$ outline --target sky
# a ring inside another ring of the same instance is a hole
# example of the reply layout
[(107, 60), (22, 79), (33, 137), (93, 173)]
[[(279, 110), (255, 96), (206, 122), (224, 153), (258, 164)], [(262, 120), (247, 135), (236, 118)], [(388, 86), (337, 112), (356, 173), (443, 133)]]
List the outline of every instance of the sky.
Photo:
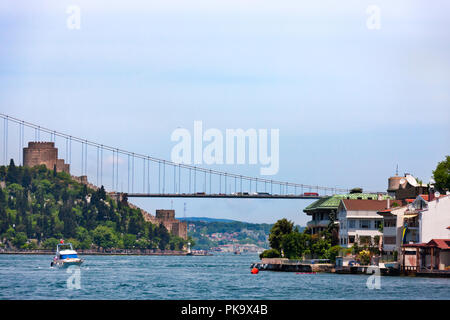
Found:
[[(212, 127), (224, 133), (228, 129), (279, 129), (279, 172), (268, 179), (341, 188), (362, 187), (366, 190), (386, 191), (388, 177), (395, 174), (397, 164), (401, 175), (408, 172), (428, 183), (436, 164), (449, 154), (450, 136), (450, 2), (442, 1), (322, 1), (318, 4), (295, 1), (240, 0), (94, 1), (35, 1), (5, 0), (0, 3), (0, 112), (48, 128), (133, 152), (169, 160), (175, 143), (171, 139), (172, 132), (180, 127), (193, 132), (194, 121), (202, 121), (205, 130)], [(301, 210), (312, 202), (305, 200), (269, 200), (141, 199), (132, 201), (150, 212), (162, 208), (174, 208), (178, 217), (183, 216), (186, 202), (186, 216), (201, 216), (270, 223), (284, 217), (304, 226), (309, 219)], [(246, 175), (260, 176), (260, 165), (215, 165), (202, 167)], [(367, 23), (371, 16), (367, 9), (372, 5), (379, 9), (378, 29), (369, 28)], [(68, 19), (72, 18), (71, 5), (80, 9), (79, 29), (68, 28)], [(88, 169), (89, 179), (95, 183), (95, 156), (90, 154)], [(9, 144), (14, 145), (18, 129), (9, 125)], [(8, 157), (18, 157), (18, 148), (9, 147)], [(57, 142), (61, 157), (65, 156), (64, 141)], [(80, 166), (74, 158), (71, 172), (78, 174)], [(34, 133), (30, 131), (25, 140), (34, 140)], [(120, 187), (127, 183), (120, 172)]]

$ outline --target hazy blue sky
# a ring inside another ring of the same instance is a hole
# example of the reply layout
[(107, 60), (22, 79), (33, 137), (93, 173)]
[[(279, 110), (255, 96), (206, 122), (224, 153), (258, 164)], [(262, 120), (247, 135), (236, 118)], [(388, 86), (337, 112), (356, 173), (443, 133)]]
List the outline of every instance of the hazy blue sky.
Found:
[[(0, 112), (70, 134), (131, 151), (168, 159), (175, 143), (169, 139), (173, 130), (182, 126), (192, 131), (194, 120), (202, 120), (204, 127), (222, 130), (240, 128), (280, 129), (280, 171), (273, 179), (334, 187), (362, 186), (366, 189), (384, 191), (397, 163), (401, 174), (408, 172), (428, 182), (435, 165), (450, 151), (450, 2), (443, 1), (320, 1), (320, 5), (301, 4), (297, 1), (236, 0), (94, 1), (32, 1), (4, 0), (0, 3)], [(178, 217), (183, 215), (183, 203), (187, 202), (187, 215), (228, 218), (256, 222), (273, 222), (285, 216), (303, 226), (308, 219), (301, 210), (311, 202), (303, 200), (186, 200), (173, 200)], [(377, 5), (381, 10), (381, 30), (369, 30), (366, 25), (368, 5)], [(70, 30), (66, 25), (68, 5), (77, 5), (81, 10), (81, 30)], [(223, 166), (212, 167), (240, 174), (259, 175), (259, 166)], [(135, 201), (148, 210), (171, 207), (170, 200), (147, 200)], [(95, 172), (94, 161), (89, 161), (90, 172)], [(11, 125), (11, 139), (17, 130)]]

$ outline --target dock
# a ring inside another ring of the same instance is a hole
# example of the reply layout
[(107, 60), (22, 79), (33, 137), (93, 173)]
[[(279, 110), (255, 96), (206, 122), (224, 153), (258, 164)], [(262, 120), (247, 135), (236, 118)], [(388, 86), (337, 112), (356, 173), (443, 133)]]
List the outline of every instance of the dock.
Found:
[(256, 268), (261, 271), (268, 271), (291, 272), (309, 273), (322, 272), (330, 272), (334, 266), (334, 264), (328, 263), (324, 263), (320, 261), (309, 260), (305, 261), (297, 260), (292, 260), (284, 258), (264, 258), (259, 262), (255, 262), (251, 264), (250, 268)]

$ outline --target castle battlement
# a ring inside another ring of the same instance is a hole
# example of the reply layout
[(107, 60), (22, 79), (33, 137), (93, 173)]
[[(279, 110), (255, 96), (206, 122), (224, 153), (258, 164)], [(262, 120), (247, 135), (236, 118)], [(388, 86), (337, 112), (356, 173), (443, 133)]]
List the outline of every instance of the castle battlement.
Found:
[(65, 163), (64, 159), (58, 159), (58, 150), (55, 146), (55, 142), (29, 142), (27, 147), (23, 148), (23, 156), (24, 166), (32, 167), (44, 164), (49, 170), (53, 170), (56, 167), (57, 172), (63, 172), (70, 173), (70, 165)]

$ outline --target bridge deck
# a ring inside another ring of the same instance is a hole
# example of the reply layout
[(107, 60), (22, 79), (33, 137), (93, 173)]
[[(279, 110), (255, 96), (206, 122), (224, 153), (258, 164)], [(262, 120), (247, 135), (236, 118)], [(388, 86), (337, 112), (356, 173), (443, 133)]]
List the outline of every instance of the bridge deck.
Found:
[(292, 193), (291, 195), (265, 194), (210, 194), (196, 193), (192, 194), (180, 193), (121, 193), (129, 198), (143, 197), (166, 198), (241, 198), (270, 199), (319, 199), (325, 196), (294, 195)]

